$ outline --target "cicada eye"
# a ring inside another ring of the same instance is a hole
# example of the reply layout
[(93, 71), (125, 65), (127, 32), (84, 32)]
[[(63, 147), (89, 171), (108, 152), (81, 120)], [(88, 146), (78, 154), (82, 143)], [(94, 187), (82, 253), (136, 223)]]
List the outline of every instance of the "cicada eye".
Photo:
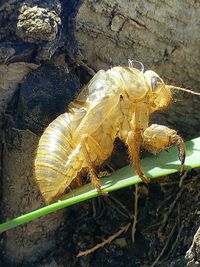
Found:
[(152, 77), (151, 80), (151, 85), (152, 89), (155, 89), (157, 87), (158, 83), (158, 78), (156, 77)]
[(154, 90), (158, 89), (159, 86), (164, 84), (163, 83), (163, 81), (158, 77), (154, 76), (152, 77), (151, 78), (151, 84), (152, 90)]

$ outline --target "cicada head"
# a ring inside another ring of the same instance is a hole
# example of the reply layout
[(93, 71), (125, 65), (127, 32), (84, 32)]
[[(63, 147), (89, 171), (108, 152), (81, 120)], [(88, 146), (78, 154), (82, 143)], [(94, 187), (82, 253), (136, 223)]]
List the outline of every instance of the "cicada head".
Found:
[(170, 106), (170, 105), (173, 101), (173, 94), (174, 90), (177, 90), (196, 95), (200, 96), (200, 93), (187, 89), (171, 85), (169, 85), (165, 84), (158, 74), (153, 71), (149, 70), (144, 73), (148, 89), (149, 95), (149, 101), (151, 105), (150, 104), (152, 113), (153, 112), (157, 110), (161, 110), (165, 109)]
[(152, 112), (158, 110), (162, 110), (167, 108), (172, 102), (172, 93), (170, 87), (166, 85), (162, 79), (160, 78), (158, 74), (153, 71), (149, 70), (144, 73), (144, 74), (147, 85), (149, 94), (149, 101), (151, 105)]

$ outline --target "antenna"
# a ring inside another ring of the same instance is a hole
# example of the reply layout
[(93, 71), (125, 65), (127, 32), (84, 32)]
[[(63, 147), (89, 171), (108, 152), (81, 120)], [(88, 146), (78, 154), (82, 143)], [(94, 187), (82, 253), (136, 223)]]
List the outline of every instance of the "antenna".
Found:
[(171, 85), (167, 85), (168, 88), (182, 91), (186, 92), (191, 94), (198, 95), (200, 96), (200, 93), (192, 91), (192, 90), (187, 89), (175, 86)]

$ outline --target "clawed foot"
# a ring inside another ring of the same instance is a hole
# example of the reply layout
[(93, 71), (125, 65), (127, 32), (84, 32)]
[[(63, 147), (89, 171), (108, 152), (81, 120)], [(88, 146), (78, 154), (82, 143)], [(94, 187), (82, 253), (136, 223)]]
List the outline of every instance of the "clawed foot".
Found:
[(108, 196), (108, 192), (107, 192), (103, 189), (101, 187), (100, 179), (98, 177), (94, 168), (90, 168), (92, 169), (89, 169), (89, 175), (91, 182), (93, 185), (102, 196)]
[(97, 188), (97, 190), (102, 196), (106, 197), (110, 194), (109, 193), (100, 187), (101, 188)]
[(150, 183), (150, 179), (148, 178), (142, 173), (143, 174), (138, 174), (138, 175), (144, 183)]

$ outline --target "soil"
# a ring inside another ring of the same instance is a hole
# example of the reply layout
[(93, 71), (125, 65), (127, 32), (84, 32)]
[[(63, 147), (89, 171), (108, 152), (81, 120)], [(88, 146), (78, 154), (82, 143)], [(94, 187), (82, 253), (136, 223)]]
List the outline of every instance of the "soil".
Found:
[[(97, 199), (88, 202), (88, 207), (81, 206), (77, 206), (71, 209), (68, 220), (64, 226), (66, 230), (66, 237), (62, 236), (64, 248), (68, 255), (66, 266), (167, 266), (186, 266), (186, 262), (185, 255), (193, 240), (193, 236), (198, 228), (199, 220), (199, 211), (200, 197), (198, 180), (199, 176), (198, 172), (192, 170), (184, 179), (183, 185), (179, 189), (179, 183), (180, 179), (176, 175), (164, 178), (159, 181), (151, 183), (148, 187), (140, 184), (139, 191), (138, 213), (135, 240), (135, 244), (132, 243), (131, 234), (131, 228), (125, 233), (118, 237), (111, 243), (89, 255), (78, 258), (76, 257), (78, 253), (92, 247), (106, 239), (117, 231), (129, 222), (133, 222), (134, 204), (134, 188), (124, 189), (111, 194), (108, 198), (100, 197)], [(68, 231), (69, 227), (73, 231)]]

